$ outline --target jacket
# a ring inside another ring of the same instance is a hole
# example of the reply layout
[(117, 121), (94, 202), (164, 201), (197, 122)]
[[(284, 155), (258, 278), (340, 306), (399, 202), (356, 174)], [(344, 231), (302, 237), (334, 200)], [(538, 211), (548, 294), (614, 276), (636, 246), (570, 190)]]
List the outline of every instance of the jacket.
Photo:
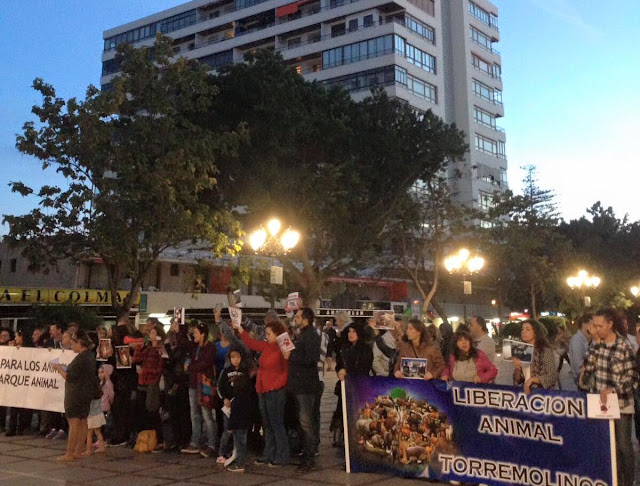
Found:
[(414, 351), (414, 347), (411, 342), (407, 342), (400, 340), (398, 343), (398, 358), (395, 364), (394, 372), (399, 370), (401, 365), (401, 358), (427, 358), (427, 372), (432, 374), (434, 378), (439, 378), (445, 367), (445, 362), (442, 354), (440, 350), (436, 345), (423, 342)]
[(356, 342), (356, 344), (349, 343), (341, 349), (337, 356), (336, 367), (337, 372), (344, 368), (347, 374), (369, 375), (373, 364), (373, 351), (371, 346), (361, 342)]
[(138, 384), (144, 386), (158, 383), (163, 373), (164, 363), (161, 353), (161, 349), (160, 345), (155, 347), (150, 344), (148, 344), (141, 348), (136, 350), (132, 359), (132, 364), (141, 363), (141, 368), (138, 377)]
[(295, 394), (306, 394), (317, 393), (319, 386), (319, 378), (317, 364), (320, 357), (320, 337), (312, 325), (307, 325), (301, 330), (299, 335), (295, 342), (295, 348), (291, 353), (289, 359), (289, 366), (288, 389)]
[(208, 341), (205, 340), (204, 345), (194, 347), (191, 354), (191, 362), (189, 365), (187, 370), (189, 374), (189, 388), (195, 389), (198, 385), (197, 375), (201, 373), (213, 380), (215, 379), (215, 355), (216, 349), (214, 345)]
[[(476, 367), (476, 373), (481, 383), (489, 383), (495, 379), (497, 375), (497, 369), (484, 352), (480, 350), (477, 350), (477, 355), (474, 359)], [(449, 363), (440, 376), (443, 378), (451, 376), (455, 367), (456, 359), (453, 353), (449, 357)]]
[(218, 392), (223, 399), (227, 399), (231, 401), (231, 411), (228, 424), (228, 430), (242, 430), (248, 428), (250, 421), (251, 393), (251, 382), (249, 374), (249, 369), (241, 364), (237, 369), (231, 365), (226, 367), (221, 374), (218, 384)]
[(241, 332), (240, 337), (245, 346), (251, 350), (261, 353), (259, 360), (259, 367), (257, 371), (256, 384), (256, 389), (257, 393), (262, 394), (281, 389), (287, 386), (289, 370), (289, 363), (284, 357), (277, 342), (271, 343), (256, 340), (250, 337), (248, 332)]

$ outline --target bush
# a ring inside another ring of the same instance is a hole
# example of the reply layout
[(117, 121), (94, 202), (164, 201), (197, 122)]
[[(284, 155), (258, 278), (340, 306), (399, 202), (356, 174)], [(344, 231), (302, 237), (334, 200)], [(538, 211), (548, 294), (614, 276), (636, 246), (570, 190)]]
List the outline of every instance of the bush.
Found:
[(501, 326), (500, 337), (505, 338), (516, 338), (520, 339), (521, 333), (522, 323), (519, 321), (515, 321)]
[(57, 305), (37, 305), (32, 308), (29, 315), (31, 319), (29, 321), (29, 327), (42, 327), (57, 323), (67, 324), (74, 322), (78, 324), (80, 328), (87, 331), (93, 330), (102, 323), (102, 319), (94, 309), (77, 305), (65, 304)]
[(544, 325), (547, 331), (549, 341), (553, 343), (557, 335), (560, 330), (567, 330), (567, 319), (562, 317), (554, 316), (546, 316), (538, 319), (540, 323)]

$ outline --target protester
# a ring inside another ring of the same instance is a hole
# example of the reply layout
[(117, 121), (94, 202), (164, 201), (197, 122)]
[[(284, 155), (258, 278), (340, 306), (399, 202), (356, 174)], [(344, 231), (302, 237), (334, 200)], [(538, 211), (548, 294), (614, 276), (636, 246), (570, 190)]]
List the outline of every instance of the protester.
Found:
[(518, 358), (513, 358), (514, 370), (513, 381), (515, 385), (524, 385), (525, 394), (529, 394), (533, 388), (542, 388), (549, 389), (554, 387), (558, 379), (558, 374), (556, 365), (555, 354), (548, 342), (546, 331), (542, 324), (535, 320), (527, 320), (522, 323), (521, 334), (522, 341), (526, 343), (534, 346), (532, 359), (530, 366), (522, 363)]
[(441, 374), (442, 379), (460, 381), (479, 383), (491, 383), (497, 375), (497, 369), (487, 356), (482, 350), (477, 348), (473, 338), (471, 334), (465, 331), (458, 330), (454, 335), (454, 348), (453, 352), (450, 356), (448, 365)]
[[(390, 330), (378, 330), (376, 327), (375, 317), (371, 317), (368, 321), (369, 326), (372, 328), (376, 340), (373, 344), (373, 362), (371, 368), (375, 375), (385, 377), (390, 375), (390, 360), (396, 350), (396, 340)], [(381, 337), (382, 343), (378, 344), (378, 337)]]
[(264, 435), (265, 444), (261, 456), (255, 461), (256, 465), (267, 464), (273, 467), (289, 464), (289, 448), (286, 430), (284, 424), (284, 415), (289, 368), (289, 364), (277, 341), (277, 337), (286, 332), (286, 328), (280, 321), (277, 314), (268, 312), (265, 318), (265, 328), (266, 342), (254, 340), (240, 326), (238, 330), (240, 338), (249, 349), (260, 353), (259, 366), (257, 371), (256, 388), (258, 395)]
[(594, 387), (591, 391), (600, 393), (600, 402), (606, 404), (610, 394), (617, 394), (620, 411), (620, 418), (614, 420), (618, 484), (622, 486), (630, 486), (634, 485), (635, 461), (631, 438), (632, 416), (634, 412), (634, 401), (633, 397), (634, 389), (637, 385), (638, 375), (635, 369), (635, 358), (633, 349), (622, 333), (624, 329), (623, 319), (618, 312), (609, 308), (597, 311), (593, 319), (595, 334), (600, 342), (590, 347), (584, 368), (585, 373), (591, 373), (594, 377)]
[[(29, 430), (33, 415), (33, 409), (11, 407), (9, 410), (9, 425), (5, 435), (8, 437), (24, 434), (25, 430)], [(23, 331), (17, 331), (13, 340), (9, 341), (9, 345), (19, 348), (23, 346), (30, 347), (30, 342), (25, 337)]]
[[(245, 470), (247, 450), (247, 431), (249, 424), (249, 413), (251, 392), (250, 367), (243, 363), (242, 353), (239, 348), (232, 347), (229, 352), (230, 365), (224, 369), (218, 383), (220, 395), (224, 401), (224, 407), (230, 411), (220, 445), (220, 455), (217, 460), (218, 463), (225, 463), (228, 471), (243, 473)], [(229, 464), (226, 457), (229, 453), (230, 436), (233, 436), (235, 464)]]
[(327, 371), (332, 371), (332, 369), (335, 364), (335, 358), (334, 341), (336, 340), (337, 336), (332, 320), (328, 319), (330, 320), (326, 320), (323, 332), (326, 333), (328, 337), (326, 362), (327, 366)]
[[(474, 316), (471, 318), (470, 329), (470, 333), (474, 341), (475, 348), (483, 352), (490, 361), (491, 363), (495, 364), (496, 358), (496, 345), (492, 338), (489, 335), (486, 320), (481, 316)], [(455, 353), (455, 346), (454, 351)]]
[(320, 442), (320, 435), (321, 413), (320, 408), (322, 396), (325, 388), (324, 378), (326, 357), (328, 349), (329, 338), (328, 334), (322, 332), (322, 325), (319, 321), (315, 329), (320, 337), (320, 353), (317, 365), (319, 382), (314, 405), (313, 425), (315, 429), (314, 436), (316, 440), (315, 451), (316, 456), (319, 452)]
[(152, 321), (145, 344), (135, 350), (132, 360), (132, 364), (139, 364), (138, 379), (138, 386), (136, 396), (136, 416), (137, 428), (139, 432), (145, 430), (156, 430), (158, 444), (162, 443), (162, 425), (159, 412), (160, 404), (160, 387), (159, 383), (163, 373), (164, 365), (163, 357), (164, 347), (158, 330), (153, 326), (162, 326)]
[(440, 324), (439, 329), (441, 337), (440, 348), (441, 354), (446, 361), (453, 350), (453, 326), (446, 320)]
[[(215, 346), (207, 340), (208, 330), (207, 326), (201, 323), (197, 323), (192, 326), (193, 338), (195, 346), (191, 354), (190, 361), (184, 364), (184, 368), (189, 374), (189, 398), (192, 434), (189, 446), (180, 451), (189, 454), (200, 454), (204, 457), (216, 456), (218, 438), (216, 421), (213, 416), (214, 400), (213, 390), (215, 381)], [(206, 446), (201, 447), (201, 439), (203, 429), (205, 434)]]
[(302, 459), (298, 470), (309, 472), (316, 469), (315, 460), (315, 451), (317, 440), (315, 436), (314, 417), (315, 402), (319, 385), (317, 366), (320, 355), (320, 337), (315, 331), (313, 324), (315, 316), (312, 309), (305, 307), (297, 311), (295, 317), (295, 324), (299, 330), (299, 334), (295, 342), (295, 349), (289, 353), (289, 374), (288, 387), (295, 400), (299, 425), (299, 432), (302, 437), (303, 444)]
[[(113, 384), (110, 378), (113, 373), (114, 367), (109, 364), (102, 364), (98, 370), (98, 377), (100, 381), (100, 386), (102, 391), (102, 395), (100, 399), (101, 410), (105, 419), (105, 425), (108, 427), (110, 423), (110, 412), (115, 397)], [(96, 443), (93, 443), (93, 447), (97, 448), (98, 452), (102, 453), (106, 451), (106, 442), (102, 433), (101, 427), (94, 428), (97, 439)], [(92, 433), (88, 438), (88, 444), (92, 443)]]
[(90, 350), (92, 343), (85, 331), (79, 331), (71, 336), (71, 343), (72, 349), (77, 355), (71, 362), (66, 370), (64, 366), (57, 364), (51, 366), (60, 373), (65, 382), (65, 393), (64, 402), (65, 414), (69, 424), (69, 436), (66, 453), (56, 459), (61, 462), (68, 462), (82, 457), (82, 452), (87, 436), (87, 420), (91, 402), (96, 396), (99, 389), (99, 383), (95, 372), (96, 366), (95, 357)]
[(441, 351), (432, 343), (427, 331), (426, 326), (418, 319), (409, 320), (406, 332), (407, 341), (399, 340), (397, 344), (398, 356), (394, 369), (394, 376), (397, 378), (403, 378), (403, 372), (400, 370), (402, 358), (414, 358), (427, 359), (427, 368), (425, 376), (425, 380), (435, 379), (439, 378), (445, 367), (445, 362)]
[(570, 364), (572, 377), (575, 384), (579, 389), (580, 372), (587, 354), (589, 350), (589, 346), (592, 338), (590, 331), (590, 327), (593, 320), (593, 313), (588, 313), (579, 317), (576, 321), (578, 330), (572, 337), (569, 342), (568, 353)]

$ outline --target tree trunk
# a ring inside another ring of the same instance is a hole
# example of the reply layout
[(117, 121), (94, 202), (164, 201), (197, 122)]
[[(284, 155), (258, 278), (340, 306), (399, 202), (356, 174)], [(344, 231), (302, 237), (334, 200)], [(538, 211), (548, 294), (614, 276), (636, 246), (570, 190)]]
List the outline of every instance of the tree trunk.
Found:
[(532, 283), (530, 287), (531, 308), (530, 313), (531, 319), (537, 319), (536, 300), (536, 289), (534, 284)]
[(446, 313), (442, 307), (440, 305), (435, 298), (432, 298), (431, 303), (438, 314), (441, 318), (442, 318), (443, 322), (448, 323), (448, 317)]

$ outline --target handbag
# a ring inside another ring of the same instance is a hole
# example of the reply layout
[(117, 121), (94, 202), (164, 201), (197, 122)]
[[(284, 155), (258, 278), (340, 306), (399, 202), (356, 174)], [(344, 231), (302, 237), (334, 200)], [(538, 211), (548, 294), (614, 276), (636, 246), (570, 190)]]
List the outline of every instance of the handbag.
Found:
[(197, 390), (198, 394), (198, 404), (206, 408), (211, 409), (217, 408), (218, 398), (217, 387), (214, 385), (214, 381), (203, 373), (198, 373), (197, 378), (198, 386)]
[(595, 374), (592, 372), (587, 374), (582, 368), (579, 376), (578, 387), (579, 389), (586, 392), (590, 392), (595, 389)]
[(156, 430), (143, 430), (138, 434), (136, 442), (134, 449), (135, 452), (143, 453), (150, 452), (154, 451), (158, 446), (157, 435)]

